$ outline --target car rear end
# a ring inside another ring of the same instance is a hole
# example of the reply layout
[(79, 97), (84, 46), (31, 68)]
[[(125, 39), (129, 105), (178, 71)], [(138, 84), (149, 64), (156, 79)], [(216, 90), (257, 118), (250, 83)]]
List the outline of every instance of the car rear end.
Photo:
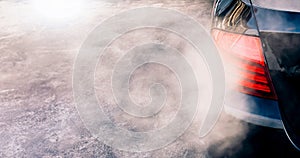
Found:
[(211, 32), (220, 53), (225, 64), (226, 77), (227, 81), (227, 90), (225, 102), (225, 111), (239, 118), (252, 123), (264, 126), (278, 128), (282, 128), (277, 102), (277, 97), (275, 93), (263, 53), (263, 46), (259, 34), (255, 17), (251, 5), (239, 0), (216, 1), (213, 13), (214, 17), (213, 19)]
[(225, 110), (229, 113), (248, 122), (264, 126), (276, 128), (284, 128), (290, 139), (296, 147), (300, 144), (300, 116), (300, 32), (300, 2), (293, 0), (279, 1), (281, 0), (217, 0), (214, 5), (211, 35), (215, 41), (224, 62), (227, 82), (227, 92), (225, 102)]

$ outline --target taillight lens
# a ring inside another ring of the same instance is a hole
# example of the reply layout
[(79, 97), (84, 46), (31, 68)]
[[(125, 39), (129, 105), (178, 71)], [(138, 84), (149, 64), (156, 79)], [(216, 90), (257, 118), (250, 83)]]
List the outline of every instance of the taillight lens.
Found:
[(260, 38), (253, 36), (232, 33), (214, 29), (212, 31), (212, 35), (220, 52), (222, 58), (225, 65), (225, 69), (227, 78), (231, 84), (241, 92), (252, 95), (265, 98), (273, 99), (277, 99), (276, 95), (273, 88), (266, 65), (264, 60), (262, 47)]

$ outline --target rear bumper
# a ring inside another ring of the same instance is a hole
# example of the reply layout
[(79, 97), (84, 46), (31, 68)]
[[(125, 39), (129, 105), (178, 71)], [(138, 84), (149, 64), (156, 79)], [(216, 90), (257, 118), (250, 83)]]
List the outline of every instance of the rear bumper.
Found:
[(283, 127), (279, 112), (278, 105), (277, 101), (267, 99), (263, 99), (258, 97), (253, 96), (237, 92), (233, 92), (235, 93), (230, 93), (230, 95), (227, 95), (225, 101), (225, 112), (237, 118), (253, 124), (274, 128), (282, 129)]

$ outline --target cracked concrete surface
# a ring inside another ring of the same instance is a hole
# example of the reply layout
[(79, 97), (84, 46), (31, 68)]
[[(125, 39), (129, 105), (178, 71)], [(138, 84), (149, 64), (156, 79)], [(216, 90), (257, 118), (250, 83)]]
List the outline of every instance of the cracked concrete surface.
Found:
[[(238, 144), (245, 138), (244, 134), (247, 128), (246, 124), (236, 121), (232, 121), (231, 117), (222, 116), (222, 126), (217, 126), (214, 133), (204, 139), (200, 139), (197, 134), (198, 130), (197, 122), (182, 136), (165, 148), (149, 152), (135, 153), (117, 150), (106, 145), (94, 138), (84, 126), (75, 108), (72, 92), (72, 69), (77, 52), (88, 33), (103, 20), (116, 13), (132, 8), (146, 6), (152, 6), (170, 8), (180, 11), (192, 17), (208, 29), (210, 25), (210, 14), (212, 5), (211, 1), (203, 0), (167, 0), (163, 1), (155, 0), (148, 1), (144, 0), (104, 1), (89, 1), (85, 14), (76, 19), (60, 22), (52, 22), (34, 15), (29, 1), (19, 1), (0, 1), (0, 99), (0, 157), (105, 157), (109, 158), (116, 157), (212, 157), (208, 151), (209, 147), (225, 139), (227, 143), (222, 143), (217, 147), (218, 151), (227, 150), (229, 146)], [(134, 122), (130, 122), (128, 126), (134, 126)], [(157, 124), (163, 124), (164, 117), (161, 122)]]

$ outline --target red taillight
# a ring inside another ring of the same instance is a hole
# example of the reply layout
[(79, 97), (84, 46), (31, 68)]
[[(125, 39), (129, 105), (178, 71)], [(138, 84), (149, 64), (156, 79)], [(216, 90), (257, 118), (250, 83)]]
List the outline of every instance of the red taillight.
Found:
[(221, 54), (223, 60), (225, 64), (225, 68), (227, 76), (231, 83), (237, 86), (240, 91), (244, 93), (270, 99), (275, 99), (277, 98), (272, 85), (264, 60), (262, 46), (261, 41), (258, 37), (239, 34), (227, 32), (214, 29), (216, 30), (212, 30), (212, 35)]

